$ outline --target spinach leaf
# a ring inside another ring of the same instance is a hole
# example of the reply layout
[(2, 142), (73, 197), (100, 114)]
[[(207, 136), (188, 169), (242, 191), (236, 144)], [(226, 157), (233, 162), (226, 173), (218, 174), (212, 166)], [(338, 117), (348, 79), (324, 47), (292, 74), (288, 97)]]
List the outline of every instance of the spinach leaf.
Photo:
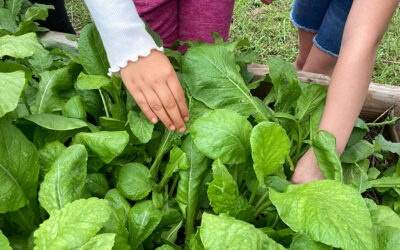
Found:
[(148, 168), (143, 165), (139, 163), (130, 163), (125, 165), (121, 168), (119, 172), (119, 176), (117, 184), (118, 189), (124, 197), (134, 201), (143, 199), (150, 193), (151, 189), (151, 176)]

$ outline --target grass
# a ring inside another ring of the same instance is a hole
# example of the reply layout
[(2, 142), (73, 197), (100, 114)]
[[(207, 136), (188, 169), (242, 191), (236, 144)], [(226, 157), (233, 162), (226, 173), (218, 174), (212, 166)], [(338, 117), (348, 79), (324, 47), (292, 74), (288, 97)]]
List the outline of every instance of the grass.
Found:
[[(266, 64), (267, 60), (273, 56), (279, 55), (289, 61), (294, 61), (297, 55), (298, 50), (297, 29), (289, 20), (289, 13), (292, 0), (276, 0), (273, 4), (269, 6), (262, 4), (260, 0), (236, 0), (230, 35), (230, 39), (234, 40), (246, 37), (250, 40), (251, 47), (259, 56), (257, 63)], [(372, 81), (380, 83), (395, 85), (400, 85), (400, 12), (398, 9), (382, 41), (377, 53), (375, 69)], [(91, 20), (83, 0), (66, 0), (66, 7), (73, 25), (78, 32), (86, 24)]]

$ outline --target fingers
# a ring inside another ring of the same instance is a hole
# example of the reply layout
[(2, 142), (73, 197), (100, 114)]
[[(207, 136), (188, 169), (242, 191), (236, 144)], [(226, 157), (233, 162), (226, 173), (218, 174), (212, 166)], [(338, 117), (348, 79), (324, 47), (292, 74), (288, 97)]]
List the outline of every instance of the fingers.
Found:
[(155, 124), (158, 120), (157, 117), (152, 110), (149, 105), (146, 99), (141, 90), (137, 90), (135, 91), (130, 91), (130, 92), (138, 105), (143, 112), (150, 121)]
[(160, 100), (159, 96), (151, 89), (146, 89), (143, 93), (149, 105), (152, 110), (159, 118), (163, 123), (170, 131), (174, 131), (176, 128), (174, 124), (168, 115), (165, 109), (163, 104)]
[(178, 130), (179, 132), (183, 133), (186, 129), (183, 118), (180, 112), (177, 104), (173, 94), (172, 94), (170, 89), (169, 89), (167, 84), (161, 84), (155, 89), (154, 90), (160, 99), (167, 113), (172, 121), (174, 125)]
[(168, 80), (167, 84), (173, 95), (178, 106), (180, 113), (181, 116), (186, 123), (189, 119), (189, 113), (184, 93), (177, 77), (174, 73), (173, 76)]

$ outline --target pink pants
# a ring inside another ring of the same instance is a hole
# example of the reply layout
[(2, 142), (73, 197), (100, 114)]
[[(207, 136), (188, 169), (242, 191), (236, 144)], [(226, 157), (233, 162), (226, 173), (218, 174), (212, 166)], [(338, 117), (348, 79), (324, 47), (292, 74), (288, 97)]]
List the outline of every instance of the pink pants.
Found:
[(222, 36), (225, 41), (228, 39), (234, 4), (234, 0), (133, 0), (139, 14), (149, 25), (152, 29), (160, 35), (164, 42), (164, 47), (170, 47), (174, 41), (178, 40), (182, 41), (189, 40), (201, 40), (205, 42), (215, 42), (210, 32), (213, 31)]

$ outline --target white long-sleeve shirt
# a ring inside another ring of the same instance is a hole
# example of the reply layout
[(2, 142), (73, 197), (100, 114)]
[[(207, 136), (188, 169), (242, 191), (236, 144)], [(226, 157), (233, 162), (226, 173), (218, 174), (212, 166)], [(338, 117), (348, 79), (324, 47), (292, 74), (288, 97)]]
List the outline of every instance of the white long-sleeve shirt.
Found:
[(137, 13), (136, 8), (132, 0), (85, 0), (85, 1), (102, 39), (110, 65), (109, 74), (119, 72), (121, 68), (126, 67), (129, 61), (137, 61), (139, 56), (148, 56), (152, 49), (156, 49), (162, 51), (162, 47), (158, 47), (152, 38), (145, 29), (145, 25)]

